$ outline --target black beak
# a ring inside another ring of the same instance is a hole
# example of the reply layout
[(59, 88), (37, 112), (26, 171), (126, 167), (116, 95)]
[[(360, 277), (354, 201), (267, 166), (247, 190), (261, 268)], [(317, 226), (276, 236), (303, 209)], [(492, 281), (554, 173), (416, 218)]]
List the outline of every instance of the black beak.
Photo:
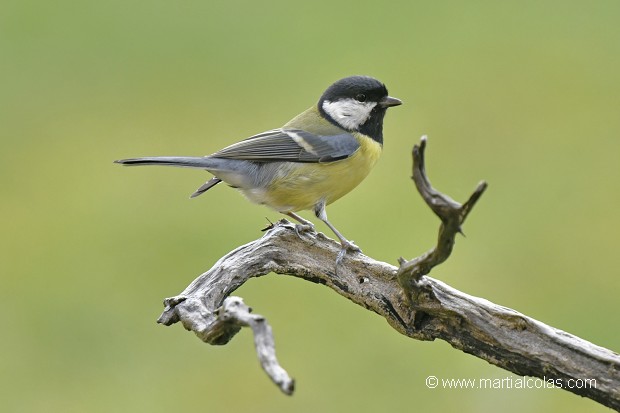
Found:
[(400, 105), (403, 103), (400, 99), (388, 96), (386, 96), (378, 102), (379, 106), (386, 108)]

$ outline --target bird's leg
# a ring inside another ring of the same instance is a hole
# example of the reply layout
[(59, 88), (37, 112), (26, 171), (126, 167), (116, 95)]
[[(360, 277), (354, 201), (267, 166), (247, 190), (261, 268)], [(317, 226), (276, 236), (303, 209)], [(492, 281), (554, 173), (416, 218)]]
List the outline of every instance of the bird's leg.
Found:
[(286, 212), (284, 214), (294, 219), (300, 223), (295, 225), (295, 230), (298, 236), (301, 238), (301, 234), (305, 232), (313, 232), (315, 229), (313, 223), (301, 217), (293, 212)]
[(361, 249), (357, 246), (351, 241), (347, 240), (328, 220), (326, 212), (326, 208), (325, 201), (323, 200), (316, 204), (314, 209), (315, 215), (327, 225), (333, 232), (337, 236), (341, 243), (342, 248), (337, 257), (336, 264), (338, 265), (342, 260), (348, 251), (355, 252), (361, 252)]

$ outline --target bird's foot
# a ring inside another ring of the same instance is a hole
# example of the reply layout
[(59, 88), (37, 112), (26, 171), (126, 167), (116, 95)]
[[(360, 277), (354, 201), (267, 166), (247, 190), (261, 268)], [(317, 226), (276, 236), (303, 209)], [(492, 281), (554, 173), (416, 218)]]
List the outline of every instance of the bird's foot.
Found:
[(362, 251), (359, 247), (354, 244), (353, 241), (352, 241), (345, 240), (341, 242), (342, 248), (338, 254), (336, 261), (336, 266), (338, 266), (342, 261), (347, 253), (347, 252), (351, 252), (353, 253), (357, 252), (361, 253)]
[(303, 233), (310, 233), (315, 232), (315, 228), (313, 224), (309, 223), (307, 224), (295, 224), (295, 231), (298, 237), (301, 238)]

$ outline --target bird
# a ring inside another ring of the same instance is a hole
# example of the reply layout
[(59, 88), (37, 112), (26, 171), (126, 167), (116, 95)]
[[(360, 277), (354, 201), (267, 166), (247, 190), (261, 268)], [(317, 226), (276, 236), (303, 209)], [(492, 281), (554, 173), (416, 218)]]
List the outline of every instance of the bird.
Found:
[(385, 85), (374, 77), (357, 75), (343, 78), (330, 85), (322, 94), (317, 103), (293, 118), (281, 127), (251, 136), (207, 156), (194, 157), (178, 156), (164, 156), (121, 159), (114, 162), (128, 166), (159, 165), (204, 169), (214, 176), (195, 191), (189, 198), (195, 198), (222, 182), (238, 190), (253, 203), (264, 205), (299, 222), (295, 228), (298, 235), (307, 231), (314, 231), (314, 224), (298, 215), (299, 211), (310, 210), (327, 225), (340, 241), (341, 247), (336, 263), (340, 263), (347, 252), (362, 252), (359, 247), (344, 237), (328, 219), (325, 207), (348, 193), (365, 179), (380, 157), (383, 146), (383, 122), (387, 109), (402, 104), (400, 99), (389, 96)]

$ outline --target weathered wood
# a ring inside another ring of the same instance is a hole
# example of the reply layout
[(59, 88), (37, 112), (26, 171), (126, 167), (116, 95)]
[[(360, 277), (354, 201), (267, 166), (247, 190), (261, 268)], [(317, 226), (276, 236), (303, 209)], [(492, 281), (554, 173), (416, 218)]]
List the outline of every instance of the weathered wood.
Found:
[[(421, 195), (442, 221), (437, 246), (421, 256), (410, 261), (401, 260), (400, 268), (378, 261), (359, 253), (347, 254), (337, 269), (335, 262), (340, 249), (339, 244), (320, 233), (296, 233), (294, 225), (285, 220), (278, 222), (259, 239), (238, 248), (223, 257), (209, 270), (197, 278), (179, 295), (165, 300), (165, 309), (157, 322), (168, 325), (180, 322), (205, 342), (216, 345), (226, 344), (244, 325), (252, 325), (243, 317), (222, 317), (222, 305), (230, 294), (248, 280), (271, 272), (290, 275), (327, 286), (357, 304), (382, 316), (398, 332), (418, 340), (442, 339), (459, 349), (519, 375), (539, 377), (576, 394), (587, 397), (613, 409), (620, 410), (620, 355), (507, 308), (464, 293), (426, 275), (434, 267), (447, 259), (465, 218), (486, 187), (484, 183), (479, 185), (467, 202), (461, 205), (431, 187), (424, 170), (424, 152), (425, 138), (414, 151), (414, 179)], [(277, 363), (270, 335), (253, 328), (263, 368), (286, 394), (292, 394), (293, 382)], [(259, 350), (259, 340), (263, 348)]]

